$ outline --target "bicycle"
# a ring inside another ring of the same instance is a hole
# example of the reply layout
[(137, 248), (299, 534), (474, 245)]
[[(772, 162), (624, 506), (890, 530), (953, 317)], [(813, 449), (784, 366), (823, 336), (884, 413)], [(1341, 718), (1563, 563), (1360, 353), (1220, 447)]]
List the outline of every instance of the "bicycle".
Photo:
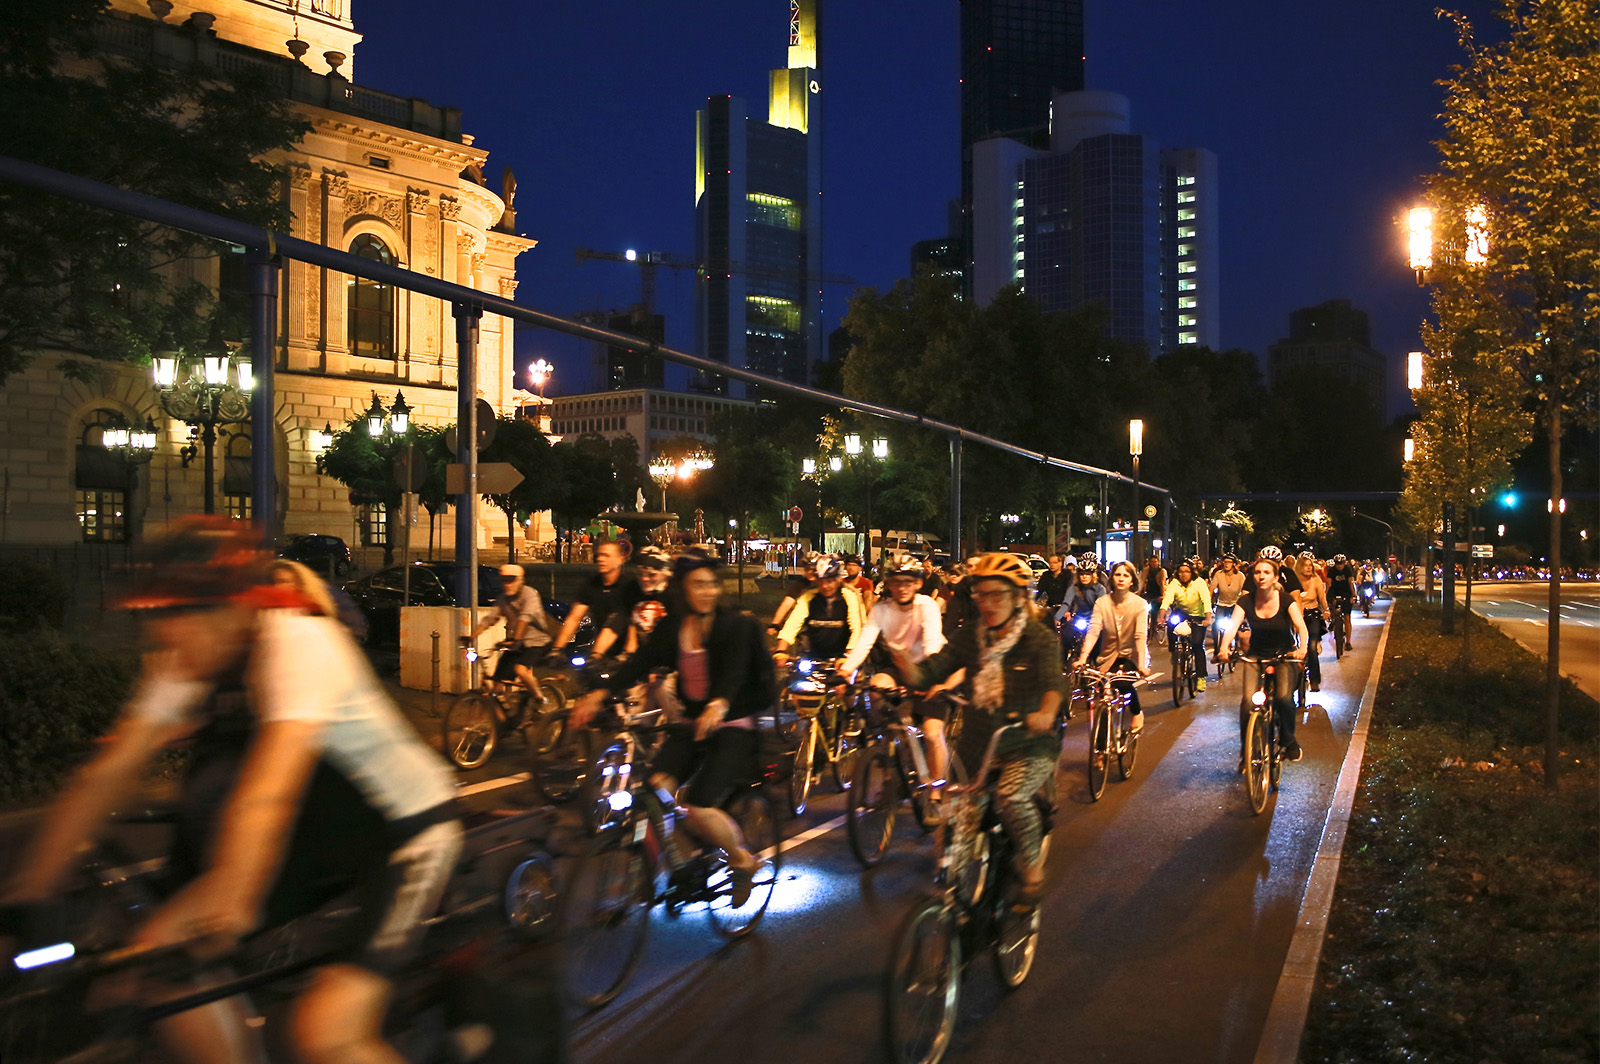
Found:
[[(493, 677), (493, 659), (488, 660), (469, 638), (462, 638), (462, 651), (469, 665), (483, 672), (478, 690), (463, 693), (447, 708), (441, 730), (441, 751), (461, 769), (479, 768), (490, 759), (505, 732), (519, 732), (532, 752), (541, 756), (555, 749), (565, 729), (567, 691), (554, 680), (559, 674), (551, 670), (540, 670), (547, 675), (539, 676), (540, 698), (536, 700), (520, 683), (496, 681)], [(508, 645), (501, 643), (493, 649), (503, 653)]]
[[(1039, 906), (1016, 907), (1011, 900), (1013, 882), (1017, 879), (1011, 842), (1000, 823), (994, 803), (994, 754), (1002, 733), (1026, 726), (1020, 722), (995, 730), (977, 773), (968, 784), (951, 784), (946, 790), (949, 813), (941, 832), (934, 895), (917, 904), (906, 917), (895, 940), (885, 983), (885, 1034), (895, 1064), (938, 1064), (948, 1047), (959, 1011), (962, 976), (972, 958), (991, 950), (997, 977), (1008, 990), (1018, 989), (1028, 977), (1037, 954), (1041, 925)], [(1048, 856), (1051, 824), (1050, 800), (1037, 794), (1045, 819), (1040, 858)]]
[[(921, 728), (916, 726), (904, 701), (911, 692), (905, 687), (877, 687), (869, 690), (871, 708), (861, 754), (846, 802), (847, 834), (852, 852), (865, 868), (880, 864), (892, 841), (894, 823), (901, 803), (908, 798), (924, 832), (931, 831), (933, 792), (944, 787), (947, 781), (931, 779)], [(965, 700), (949, 691), (940, 694), (952, 707), (946, 726), (946, 745), (949, 752), (949, 776), (958, 782), (965, 782), (966, 774), (954, 747), (960, 732)]]
[(1171, 631), (1167, 642), (1171, 651), (1172, 671), (1171, 682), (1174, 708), (1180, 706), (1185, 698), (1192, 701), (1197, 692), (1197, 675), (1192, 644), (1192, 630), (1185, 616), (1179, 611), (1173, 610), (1168, 613), (1167, 624)]
[(795, 747), (794, 769), (790, 777), (789, 802), (791, 813), (797, 817), (805, 811), (810, 791), (819, 768), (819, 757), (830, 765), (836, 786), (842, 791), (849, 791), (861, 746), (862, 716), (857, 707), (858, 694), (854, 691), (842, 698), (834, 692), (844, 681), (835, 670), (836, 662), (797, 659), (791, 677), (784, 687), (782, 705), (785, 715), (794, 715), (787, 736)]
[(1265, 808), (1269, 792), (1277, 790), (1281, 776), (1283, 755), (1278, 736), (1278, 725), (1273, 698), (1276, 670), (1293, 662), (1287, 654), (1265, 659), (1251, 659), (1257, 666), (1257, 687), (1249, 696), (1250, 710), (1247, 718), (1245, 736), (1245, 771), (1248, 796), (1252, 812), (1258, 816)]
[[(647, 939), (652, 911), (659, 905), (674, 920), (689, 906), (703, 905), (714, 930), (728, 939), (744, 936), (758, 925), (768, 906), (782, 867), (782, 833), (759, 771), (722, 806), (740, 827), (747, 848), (762, 860), (745, 901), (735, 905), (735, 876), (724, 854), (691, 850), (684, 845), (683, 815), (672, 796), (659, 793), (631, 763), (619, 777), (627, 781), (609, 791), (606, 814), (566, 885), (563, 923), (567, 957), (566, 994), (579, 1007), (597, 1010), (616, 998), (637, 968)], [(613, 698), (618, 728), (634, 733), (633, 749), (643, 748), (662, 726), (621, 712)]]
[(1330, 614), (1329, 626), (1334, 636), (1336, 656), (1336, 660), (1341, 660), (1344, 654), (1349, 648), (1346, 625), (1347, 609), (1345, 604), (1347, 600), (1341, 597), (1334, 597), (1329, 600)]
[(1139, 734), (1131, 729), (1131, 692), (1117, 689), (1112, 684), (1140, 686), (1152, 683), (1159, 673), (1144, 677), (1133, 671), (1100, 672), (1086, 665), (1075, 670), (1077, 682), (1087, 685), (1093, 692), (1089, 708), (1089, 728), (1090, 746), (1087, 767), (1091, 798), (1097, 802), (1103, 796), (1111, 760), (1116, 760), (1122, 781), (1130, 780), (1136, 759)]
[[(77, 909), (94, 915), (74, 920), (67, 934), (32, 941), (11, 960), (9, 976), (0, 985), (0, 1054), (10, 1064), (141, 1059), (153, 1023), (249, 991), (257, 1007), (270, 1014), (286, 1001), (296, 976), (333, 959), (332, 953), (308, 946), (358, 915), (349, 895), (339, 895), (317, 910), (287, 924), (249, 936), (229, 958), (202, 964), (186, 956), (198, 941), (146, 950), (117, 946), (154, 901), (142, 880), (164, 864), (160, 860), (128, 864), (112, 843), (101, 843), (79, 869), (88, 885), (64, 901), (70, 918)], [(557, 899), (551, 860), (533, 840), (544, 836), (551, 820), (546, 810), (478, 819), (466, 828), (461, 853), (438, 910), (422, 922), (426, 930), (416, 957), (393, 976), (396, 1003), (383, 1035), (409, 1059), (446, 1059), (457, 1029), (477, 1024), (498, 1044), (497, 1016), (463, 1015), (464, 962), (540, 950), (553, 940)], [(206, 975), (212, 980), (158, 1001), (135, 1001), (99, 990), (105, 977), (138, 970), (176, 982)], [(173, 823), (168, 812), (127, 818), (134, 822)], [(28, 921), (7, 920), (14, 935)]]
[(1216, 619), (1211, 628), (1212, 658), (1217, 667), (1217, 678), (1220, 683), (1224, 679), (1225, 673), (1232, 673), (1235, 668), (1235, 658), (1231, 656), (1225, 660), (1219, 660), (1216, 656), (1225, 639), (1224, 618), (1231, 616), (1235, 608), (1233, 604), (1219, 604), (1216, 610)]

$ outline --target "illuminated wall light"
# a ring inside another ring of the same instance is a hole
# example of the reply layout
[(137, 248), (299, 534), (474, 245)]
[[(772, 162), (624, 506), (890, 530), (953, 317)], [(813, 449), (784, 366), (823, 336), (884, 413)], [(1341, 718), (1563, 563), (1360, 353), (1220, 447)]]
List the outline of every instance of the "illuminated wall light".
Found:
[(1423, 352), (1415, 351), (1408, 354), (1407, 370), (1408, 388), (1414, 391), (1423, 387)]

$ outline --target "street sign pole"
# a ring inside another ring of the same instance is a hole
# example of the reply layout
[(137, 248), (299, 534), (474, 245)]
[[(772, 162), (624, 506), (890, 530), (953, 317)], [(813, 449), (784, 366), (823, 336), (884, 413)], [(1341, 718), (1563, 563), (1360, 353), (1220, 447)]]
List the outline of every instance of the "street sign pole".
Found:
[[(476, 390), (476, 350), (479, 321), (482, 315), (482, 306), (459, 302), (453, 306), (457, 338), (458, 413), (457, 460), (464, 468), (463, 491), (457, 495), (456, 534), (455, 550), (458, 572), (456, 592), (458, 603), (469, 610), (469, 631), (477, 629), (478, 565), (476, 533), (478, 415)], [(477, 680), (475, 664), (473, 682), (476, 687)]]

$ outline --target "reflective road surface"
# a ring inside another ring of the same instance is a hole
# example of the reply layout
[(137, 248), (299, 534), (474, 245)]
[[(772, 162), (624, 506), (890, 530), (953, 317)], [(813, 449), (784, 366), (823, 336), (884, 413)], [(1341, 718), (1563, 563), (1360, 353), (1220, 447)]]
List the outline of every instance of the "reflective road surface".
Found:
[[(1561, 587), (1560, 618), (1560, 671), (1591, 696), (1600, 699), (1600, 584), (1564, 582)], [(1517, 582), (1513, 583), (1475, 583), (1473, 589), (1473, 609), (1533, 653), (1544, 658), (1548, 648), (1548, 584)], [(1457, 598), (1464, 600), (1464, 586), (1457, 583)]]

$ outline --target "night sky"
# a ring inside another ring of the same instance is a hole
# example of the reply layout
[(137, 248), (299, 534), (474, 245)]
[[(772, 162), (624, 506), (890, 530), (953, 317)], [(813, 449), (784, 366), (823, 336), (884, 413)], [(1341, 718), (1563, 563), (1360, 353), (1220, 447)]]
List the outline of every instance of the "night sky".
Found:
[[(1223, 345), (1257, 352), (1285, 334), (1290, 310), (1343, 297), (1372, 314), (1374, 346), (1392, 358), (1391, 392), (1403, 393), (1403, 352), (1414, 346), (1425, 300), (1413, 283), (1396, 223), (1433, 165), (1442, 90), (1436, 83), (1461, 56), (1451, 23), (1436, 18), (1428, 0), (1358, 0), (1318, 5), (1252, 0), (1205, 6), (1171, 0), (1087, 0), (1087, 86), (1131, 97), (1133, 129), (1169, 147), (1204, 146), (1220, 156)], [(788, 6), (783, 0), (605, 0), (593, 4), (464, 0), (448, 5), (409, 0), (355, 0), (359, 84), (463, 109), (463, 127), (490, 151), (490, 187), (508, 163), (518, 176), (517, 228), (541, 243), (519, 259), (519, 302), (557, 314), (626, 306), (639, 298), (638, 270), (624, 263), (575, 262), (573, 248), (658, 250), (693, 256), (693, 114), (710, 94), (739, 94), (764, 117), (767, 70), (784, 65)], [(882, 290), (907, 273), (910, 244), (946, 232), (946, 205), (958, 187), (958, 4), (953, 0), (835, 0), (824, 9), (824, 269)], [(595, 387), (583, 344), (536, 330), (518, 336), (519, 360), (545, 355), (558, 365), (551, 395)], [(668, 344), (693, 350), (692, 275), (661, 270), (657, 306), (668, 314)], [(1458, 3), (1485, 35), (1499, 33), (1487, 0)], [(833, 287), (825, 305), (825, 329), (838, 325), (849, 288)]]

